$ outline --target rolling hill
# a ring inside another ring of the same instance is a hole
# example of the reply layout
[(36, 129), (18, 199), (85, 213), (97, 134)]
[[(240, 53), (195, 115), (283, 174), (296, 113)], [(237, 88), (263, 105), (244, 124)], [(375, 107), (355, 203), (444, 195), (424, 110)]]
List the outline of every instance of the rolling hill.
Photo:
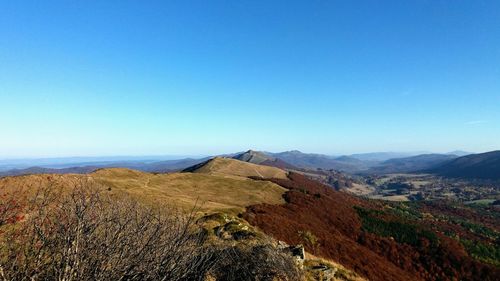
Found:
[(243, 177), (277, 178), (283, 179), (287, 179), (287, 172), (275, 167), (260, 165), (229, 158), (216, 157), (200, 164), (188, 168), (182, 171), (184, 172), (199, 173), (203, 173), (219, 175), (227, 175)]
[(229, 177), (222, 174), (204, 173), (182, 173), (156, 174), (121, 168), (108, 168), (98, 170), (87, 175), (71, 174), (60, 174), (28, 175), (12, 177), (5, 177), (0, 179), (0, 191), (12, 189), (35, 189), (48, 186), (68, 188), (76, 184), (80, 181), (89, 181), (97, 183), (110, 192), (116, 194), (128, 194), (139, 200), (149, 203), (159, 202), (183, 208), (192, 208), (197, 204), (205, 211), (223, 211), (233, 213), (241, 212), (248, 206), (259, 203), (278, 204), (284, 203), (282, 196), (286, 189), (270, 182), (253, 180), (243, 177), (233, 176)]
[(500, 180), (500, 151), (493, 151), (491, 152), (469, 155), (457, 158), (453, 160), (428, 170), (427, 172), (438, 174), (442, 176), (448, 177), (470, 179), (495, 180)]
[(269, 182), (261, 182), (242, 177), (228, 177), (222, 174), (210, 173), (186, 173), (154, 174), (125, 169), (102, 169), (90, 175), (98, 182), (115, 190), (122, 191), (147, 201), (162, 201), (191, 209), (195, 204), (199, 204), (202, 210), (209, 211), (222, 211), (234, 213), (241, 212), (247, 206), (257, 203), (280, 204), (284, 203), (282, 196), (284, 192), (284, 188)]

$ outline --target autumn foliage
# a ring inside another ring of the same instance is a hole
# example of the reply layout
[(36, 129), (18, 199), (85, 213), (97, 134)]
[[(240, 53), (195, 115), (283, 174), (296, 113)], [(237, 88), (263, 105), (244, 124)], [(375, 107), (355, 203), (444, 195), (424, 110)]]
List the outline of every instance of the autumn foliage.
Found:
[[(393, 280), (496, 280), (500, 273), (500, 269), (474, 261), (454, 239), (430, 233), (424, 226), (409, 224), (395, 216), (378, 216), (383, 205), (375, 201), (367, 201), (330, 188), (296, 173), (291, 173), (288, 180), (276, 179), (270, 180), (290, 190), (284, 195), (287, 203), (283, 205), (275, 205), (263, 204), (249, 207), (243, 217), (251, 223), (257, 226), (267, 233), (281, 240), (294, 244), (301, 243), (305, 244), (309, 251), (333, 260), (372, 280), (388, 281)], [(317, 245), (313, 248), (303, 241), (302, 234), (306, 231), (317, 237)], [(382, 233), (377, 233), (367, 228), (367, 219), (378, 229), (383, 227)], [(403, 232), (407, 234), (389, 236), (390, 231)], [(374, 210), (362, 216), (358, 210)]]

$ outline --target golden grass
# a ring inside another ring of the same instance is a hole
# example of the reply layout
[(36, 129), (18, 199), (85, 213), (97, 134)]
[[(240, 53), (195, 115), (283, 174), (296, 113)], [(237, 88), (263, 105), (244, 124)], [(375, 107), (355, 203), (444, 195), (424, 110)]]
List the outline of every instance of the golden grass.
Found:
[(214, 174), (190, 173), (154, 174), (119, 168), (103, 169), (87, 175), (76, 175), (72, 174), (62, 175), (33, 175), (14, 177), (8, 177), (0, 179), (0, 192), (11, 192), (22, 189), (31, 190), (51, 184), (62, 188), (74, 185), (83, 179), (87, 179), (103, 186), (105, 191), (114, 194), (126, 193), (144, 203), (153, 204), (157, 203), (162, 204), (174, 205), (181, 208), (191, 208), (197, 204), (201, 211), (207, 212), (220, 211), (232, 213), (242, 212), (246, 206), (262, 203), (277, 204), (285, 203), (282, 197), (285, 189), (271, 182), (253, 180), (241, 177), (231, 177)]
[[(331, 268), (336, 268), (336, 273), (334, 279), (331, 281), (367, 281), (367, 279), (363, 278), (353, 271), (346, 268), (342, 265), (333, 261), (318, 257), (306, 252), (306, 260), (304, 264), (306, 267), (311, 266), (323, 264)], [(319, 280), (314, 272), (306, 270), (306, 280), (308, 281), (310, 280), (312, 281)]]
[(216, 157), (205, 164), (205, 165), (194, 171), (196, 173), (206, 173), (211, 174), (232, 176), (247, 177), (251, 177), (274, 178), (287, 179), (287, 172), (278, 168), (250, 163), (228, 158)]

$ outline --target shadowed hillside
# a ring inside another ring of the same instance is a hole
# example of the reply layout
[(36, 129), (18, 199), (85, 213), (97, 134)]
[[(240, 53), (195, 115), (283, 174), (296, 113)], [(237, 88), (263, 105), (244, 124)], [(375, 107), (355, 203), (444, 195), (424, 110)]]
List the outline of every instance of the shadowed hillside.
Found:
[(446, 162), (457, 158), (457, 155), (439, 154), (424, 154), (410, 157), (392, 159), (385, 161), (369, 170), (369, 173), (383, 174), (398, 173), (418, 172), (435, 167)]
[(246, 152), (238, 154), (231, 158), (238, 160), (255, 164), (260, 164), (266, 161), (270, 160), (274, 160), (274, 158), (267, 155), (261, 152), (252, 150), (250, 150), (246, 151)]
[(321, 154), (305, 153), (295, 150), (291, 151), (276, 153), (267, 153), (271, 156), (282, 160), (296, 167), (306, 169), (333, 169), (345, 172), (353, 173), (365, 170), (373, 164), (371, 161), (364, 161), (351, 157), (347, 156), (335, 157)]
[(480, 154), (474, 154), (461, 157), (437, 167), (428, 170), (428, 172), (435, 173), (443, 176), (450, 177), (470, 179), (500, 180), (500, 151), (494, 151)]
[(238, 154), (231, 158), (246, 162), (263, 165), (268, 166), (276, 167), (282, 169), (290, 169), (295, 170), (299, 168), (291, 164), (286, 162), (279, 158), (272, 157), (262, 152), (250, 150), (246, 151), (246, 152)]

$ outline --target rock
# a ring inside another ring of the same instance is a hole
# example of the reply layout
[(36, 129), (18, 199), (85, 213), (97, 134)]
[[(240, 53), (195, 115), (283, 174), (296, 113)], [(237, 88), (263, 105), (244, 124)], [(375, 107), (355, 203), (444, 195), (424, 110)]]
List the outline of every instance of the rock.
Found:
[(305, 251), (303, 245), (301, 245), (291, 246), (286, 243), (282, 241), (278, 241), (278, 243), (277, 248), (283, 251), (288, 253), (295, 259), (296, 263), (299, 267), (299, 268), (303, 269), (303, 265), (305, 260)]

